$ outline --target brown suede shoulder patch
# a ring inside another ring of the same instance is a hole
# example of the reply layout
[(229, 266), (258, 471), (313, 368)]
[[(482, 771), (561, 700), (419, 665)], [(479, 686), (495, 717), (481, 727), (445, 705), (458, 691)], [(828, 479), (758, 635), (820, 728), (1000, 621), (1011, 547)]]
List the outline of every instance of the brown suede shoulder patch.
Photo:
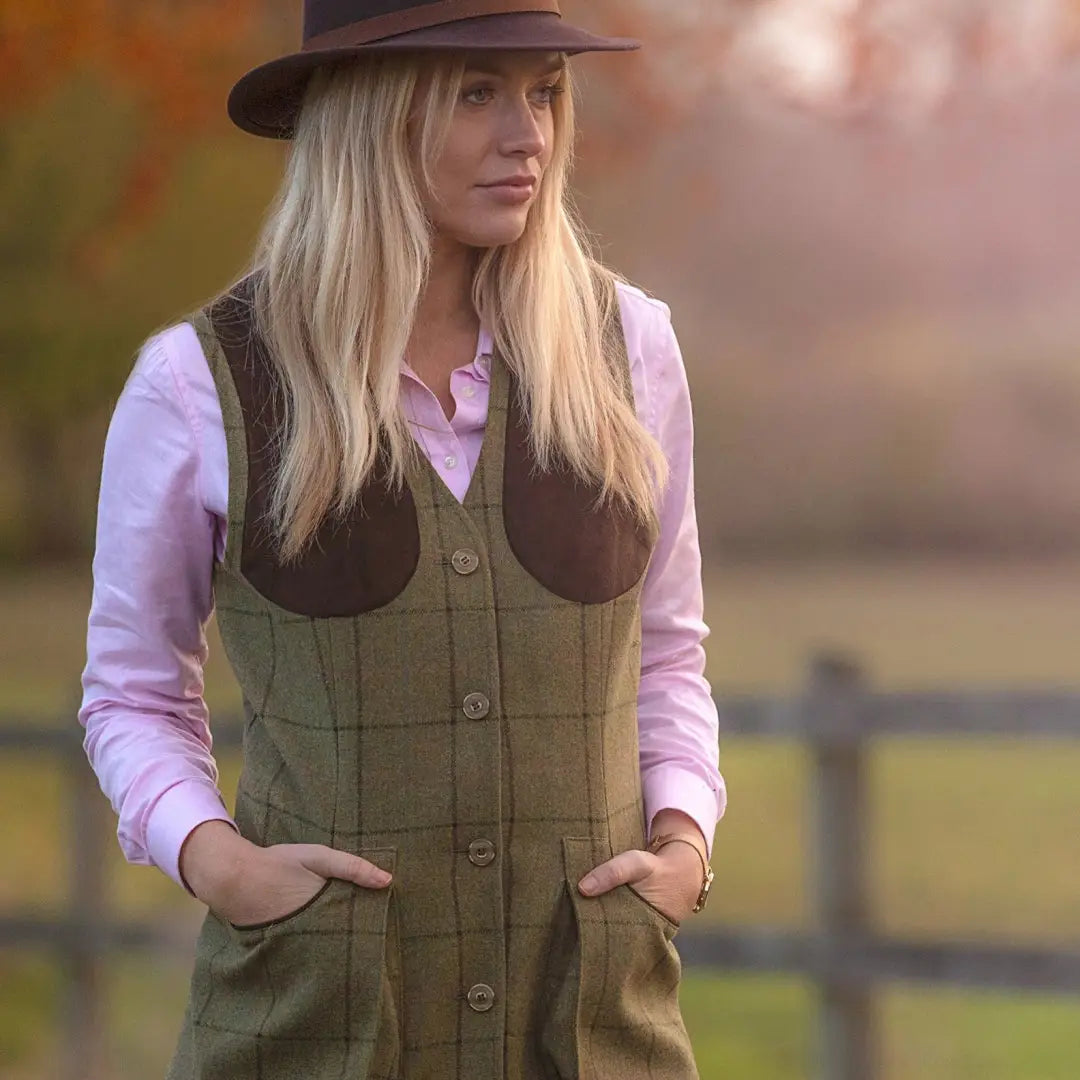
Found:
[(545, 472), (538, 471), (530, 449), (527, 423), (517, 398), (517, 388), (513, 381), (509, 393), (503, 484), (504, 524), (508, 542), (520, 564), (540, 583), (560, 598), (587, 604), (607, 603), (625, 593), (640, 579), (647, 567), (653, 546), (653, 537), (622, 505), (609, 502), (598, 509), (592, 508), (600, 489), (584, 483), (566, 468)]
[(243, 412), (248, 458), (247, 496), (240, 565), (241, 573), (262, 596), (290, 612), (315, 617), (347, 617), (380, 608), (401, 594), (413, 576), (419, 563), (420, 539), (415, 505), (407, 485), (399, 492), (388, 491), (384, 471), (378, 471), (365, 486), (356, 509), (343, 519), (328, 517), (319, 528), (313, 545), (295, 562), (283, 564), (278, 558), (267, 514), (279, 458), (275, 444), (281, 414), (278, 380), (262, 343), (255, 333), (249, 290), (242, 287), (216, 301), (209, 309), (210, 321), (226, 356)]

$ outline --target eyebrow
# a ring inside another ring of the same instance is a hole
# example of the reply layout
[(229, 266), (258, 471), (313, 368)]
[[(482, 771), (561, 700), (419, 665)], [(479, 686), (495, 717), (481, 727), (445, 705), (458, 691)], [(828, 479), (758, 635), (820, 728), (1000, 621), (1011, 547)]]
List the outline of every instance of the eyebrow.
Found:
[[(493, 76), (505, 76), (505, 71), (498, 68), (493, 65), (485, 66), (485, 61), (478, 61), (467, 66), (466, 73), (473, 74), (483, 74)], [(535, 74), (537, 78), (566, 70), (566, 64), (564, 60), (558, 60)]]

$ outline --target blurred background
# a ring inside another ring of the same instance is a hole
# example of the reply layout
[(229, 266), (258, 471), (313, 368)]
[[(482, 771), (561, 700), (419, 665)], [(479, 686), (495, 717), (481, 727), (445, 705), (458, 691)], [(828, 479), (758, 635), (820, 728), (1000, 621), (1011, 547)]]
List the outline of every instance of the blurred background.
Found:
[[(709, 675), (718, 698), (799, 695), (811, 656), (824, 650), (857, 663), (874, 691), (1080, 690), (1080, 3), (1064, 0), (565, 0), (564, 13), (585, 25), (646, 40), (640, 54), (580, 57), (582, 128), (577, 182), (580, 206), (610, 263), (671, 306), (695, 398), (698, 509), (705, 566)], [(240, 270), (281, 172), (284, 148), (233, 130), (223, 110), (228, 86), (248, 67), (300, 41), (296, 0), (73, 0), (60, 4), (0, 0), (0, 721), (47, 732), (76, 728), (101, 450), (111, 410), (143, 340), (213, 297)], [(867, 891), (872, 929), (887, 935), (1075, 951), (1080, 943), (1080, 742), (1024, 737), (1022, 726), (1006, 738), (882, 738), (866, 754)], [(887, 982), (875, 996), (881, 1076), (891, 1079), (1072, 1080), (1080, 1073), (1080, 998)], [(809, 752), (799, 742), (727, 736), (720, 747), (731, 807), (716, 836), (714, 897), (698, 925), (765, 925), (796, 931), (813, 925)], [(704, 1079), (795, 1080), (813, 1075), (817, 996), (802, 978), (688, 970), (681, 995)], [(71, 765), (0, 738), (0, 916), (61, 917), (83, 883)], [(182, 953), (136, 950), (111, 954), (96, 982), (109, 1077), (161, 1077), (180, 1023), (190, 965)], [(70, 971), (31, 932), (0, 937), (0, 1077), (27, 1080), (61, 1075)], [(126, 865), (112, 836), (100, 873), (109, 909), (194, 935), (204, 911), (156, 869)], [(214, 635), (206, 696), (219, 715), (235, 711), (239, 699)], [(222, 790), (231, 806), (239, 760), (221, 752)]]

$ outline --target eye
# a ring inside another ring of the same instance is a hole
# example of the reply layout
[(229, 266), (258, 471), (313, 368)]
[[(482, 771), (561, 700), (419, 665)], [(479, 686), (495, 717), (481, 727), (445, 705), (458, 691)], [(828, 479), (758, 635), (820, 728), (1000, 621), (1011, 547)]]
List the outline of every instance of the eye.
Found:
[(551, 105), (557, 96), (565, 92), (565, 88), (558, 83), (551, 83), (537, 89), (539, 94), (544, 95), (542, 99), (545, 104)]
[(494, 90), (490, 87), (484, 86), (477, 86), (463, 93), (463, 98), (468, 102), (475, 104), (482, 104), (491, 99), (477, 100), (476, 95), (493, 94)]

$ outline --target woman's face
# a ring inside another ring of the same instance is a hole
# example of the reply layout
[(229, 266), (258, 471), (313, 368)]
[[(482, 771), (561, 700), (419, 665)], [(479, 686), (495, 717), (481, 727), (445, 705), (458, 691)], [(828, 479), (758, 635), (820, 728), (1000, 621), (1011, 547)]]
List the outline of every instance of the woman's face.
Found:
[[(453, 112), (446, 145), (430, 172), (434, 191), (425, 195), (425, 206), (439, 237), (475, 247), (501, 246), (515, 242), (523, 234), (529, 212), (536, 199), (541, 180), (551, 160), (554, 131), (553, 102), (562, 81), (563, 55), (549, 52), (473, 52), (468, 55), (462, 88)], [(420, 78), (415, 101), (422, 103), (430, 85), (430, 73)], [(498, 183), (508, 180), (519, 181), (520, 187)]]

